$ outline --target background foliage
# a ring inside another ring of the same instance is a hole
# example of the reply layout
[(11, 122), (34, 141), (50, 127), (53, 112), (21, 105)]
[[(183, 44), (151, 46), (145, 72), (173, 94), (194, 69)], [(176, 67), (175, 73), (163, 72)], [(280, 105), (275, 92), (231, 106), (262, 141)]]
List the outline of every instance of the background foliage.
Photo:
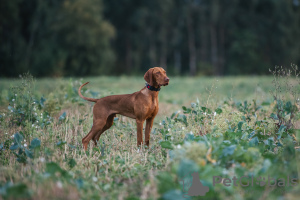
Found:
[(299, 0), (210, 0), (167, 0), (163, 1), (115, 0), (53, 0), (49, 1), (35, 0), (27, 1), (23, 0), (7, 1), (1, 0), (0, 5), (0, 58), (1, 76), (17, 76), (21, 73), (29, 71), (35, 76), (74, 76), (109, 74), (115, 75), (144, 73), (147, 68), (154, 66), (162, 66), (168, 69), (169, 73), (178, 74), (203, 75), (265, 74), (269, 68), (275, 65), (288, 65), (292, 63), (299, 64), (300, 60), (299, 52), (300, 44), (300, 11)]

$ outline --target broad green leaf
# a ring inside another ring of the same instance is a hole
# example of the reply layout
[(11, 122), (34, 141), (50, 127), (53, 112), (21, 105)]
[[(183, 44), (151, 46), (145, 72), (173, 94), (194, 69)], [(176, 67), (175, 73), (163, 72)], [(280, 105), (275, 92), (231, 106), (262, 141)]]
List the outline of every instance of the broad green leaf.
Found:
[(14, 134), (14, 139), (15, 143), (17, 143), (20, 147), (22, 140), (23, 142), (23, 136), (21, 134), (17, 132), (17, 133)]
[(270, 118), (275, 119), (273, 120), (278, 120), (278, 118), (276, 114), (272, 113), (271, 112)]
[(278, 140), (282, 138), (280, 137), (283, 135), (279, 134), (277, 138)]
[(40, 100), (40, 104), (43, 108), (44, 106), (44, 102), (47, 100), (43, 97), (42, 96)]
[(272, 165), (271, 161), (269, 159), (265, 159), (262, 166), (263, 166), (261, 170), (261, 173), (264, 173), (268, 172), (269, 169)]
[(241, 131), (242, 129), (242, 127), (244, 123), (244, 121), (240, 121), (238, 124), (238, 130)]
[(228, 140), (224, 140), (223, 143), (227, 144), (231, 144), (232, 143)]
[(286, 128), (286, 126), (285, 125), (281, 125), (277, 133), (278, 134), (280, 134), (284, 132)]
[(6, 196), (10, 198), (8, 199), (15, 199), (19, 198), (26, 199), (29, 197), (29, 193), (27, 185), (23, 183), (18, 183), (16, 184), (11, 186), (7, 188), (6, 193), (7, 195)]
[(207, 113), (210, 114), (212, 113), (211, 109), (207, 108)]
[(53, 175), (57, 172), (62, 172), (62, 171), (61, 167), (56, 163), (54, 162), (50, 162), (46, 164), (46, 169), (45, 171), (51, 174), (52, 175)]
[(75, 183), (78, 189), (81, 189), (83, 187), (84, 183), (82, 179), (77, 179), (76, 178)]
[(225, 156), (232, 155), (234, 152), (236, 148), (236, 145), (232, 145), (230, 146), (229, 146), (223, 149), (223, 156)]
[(221, 114), (222, 113), (222, 109), (220, 108), (218, 108), (214, 111), (218, 114)]
[(253, 131), (248, 135), (248, 139), (249, 139), (255, 135), (255, 131)]
[(279, 146), (283, 146), (283, 145), (280, 140), (278, 140), (277, 145)]
[(270, 102), (264, 101), (264, 103), (263, 101), (261, 105), (263, 106), (267, 106), (271, 104)]
[(287, 113), (291, 113), (292, 111), (293, 106), (291, 102), (289, 100), (285, 105), (285, 110)]
[(274, 142), (274, 137), (269, 137), (268, 140)]
[(64, 112), (59, 118), (60, 123), (61, 122), (65, 120), (66, 118), (66, 112)]
[(25, 152), (26, 156), (32, 159), (33, 159), (33, 154), (30, 150), (26, 149), (25, 148)]
[(41, 143), (39, 139), (38, 138), (34, 138), (31, 142), (29, 147), (30, 149), (34, 149), (38, 147), (40, 147)]
[(241, 138), (242, 140), (246, 140), (248, 137), (247, 138), (248, 134), (246, 131), (242, 136)]
[(72, 168), (77, 164), (75, 160), (72, 158), (70, 160), (69, 158), (68, 165), (71, 169)]
[(270, 143), (268, 139), (264, 140), (263, 139), (264, 144), (268, 146), (270, 145)]
[(14, 143), (10, 148), (10, 150), (14, 150), (18, 149), (19, 145), (16, 143)]
[(186, 140), (184, 141), (194, 140), (195, 136), (194, 138), (194, 134), (190, 133), (187, 133), (185, 136), (184, 140)]
[(188, 197), (183, 197), (184, 194), (180, 191), (182, 190), (174, 189), (172, 190), (171, 190), (163, 194), (163, 196), (162, 196), (164, 200), (187, 200), (191, 198), (192, 197), (190, 197), (186, 195)]
[[(171, 120), (172, 119), (176, 116), (178, 116), (176, 115), (180, 112), (178, 111), (174, 112), (171, 116)], [(165, 122), (164, 119), (163, 122)], [(183, 107), (184, 107), (184, 106), (183, 105)]]
[(194, 108), (198, 105), (195, 103), (191, 103), (191, 107)]
[(76, 146), (69, 144), (68, 145), (69, 147), (75, 149), (76, 147)]
[(248, 107), (248, 102), (246, 101), (244, 101), (244, 109), (246, 110)]
[(58, 141), (56, 145), (60, 147), (64, 145), (65, 143), (66, 145), (66, 141), (59, 141), (59, 143)]
[(16, 154), (17, 160), (18, 162), (23, 163), (25, 164), (27, 160), (27, 157), (25, 155), (23, 150), (19, 148), (19, 149), (18, 153), (14, 152), (13, 152), (15, 156)]
[(172, 189), (176, 188), (176, 182), (174, 181), (172, 176), (171, 173), (163, 171), (161, 171), (161, 173), (160, 171), (156, 177), (158, 181), (158, 191), (161, 195), (162, 194)]
[(259, 142), (258, 137), (256, 137), (252, 138), (249, 142), (249, 145), (252, 146), (257, 146)]
[(169, 141), (162, 141), (158, 144), (160, 144), (162, 148), (171, 149), (173, 149), (172, 143)]
[(261, 125), (261, 121), (256, 121), (255, 124), (256, 125), (260, 127)]
[(198, 172), (199, 171), (199, 167), (193, 160), (187, 159), (182, 159), (179, 164), (177, 172), (177, 174), (180, 179), (190, 175), (190, 174), (194, 172)]

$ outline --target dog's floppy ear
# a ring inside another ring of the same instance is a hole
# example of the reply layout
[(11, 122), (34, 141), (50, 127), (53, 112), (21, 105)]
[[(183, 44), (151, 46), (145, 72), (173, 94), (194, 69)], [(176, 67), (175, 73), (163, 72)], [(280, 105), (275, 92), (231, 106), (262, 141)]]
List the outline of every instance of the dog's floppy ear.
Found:
[(149, 85), (153, 86), (153, 68), (151, 68), (145, 73), (144, 78), (144, 79)]

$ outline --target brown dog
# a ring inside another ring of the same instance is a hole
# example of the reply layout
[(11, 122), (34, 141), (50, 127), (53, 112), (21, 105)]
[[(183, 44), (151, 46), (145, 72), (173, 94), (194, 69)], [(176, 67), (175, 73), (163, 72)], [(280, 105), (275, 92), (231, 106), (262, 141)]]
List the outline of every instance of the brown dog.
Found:
[(153, 121), (157, 113), (159, 108), (158, 103), (158, 94), (161, 86), (165, 86), (169, 84), (169, 80), (164, 69), (159, 67), (155, 67), (150, 69), (145, 73), (144, 78), (147, 83), (145, 87), (139, 91), (132, 94), (119, 95), (115, 95), (104, 97), (100, 99), (96, 99), (84, 97), (81, 93), (81, 88), (85, 85), (89, 83), (88, 82), (80, 86), (78, 93), (80, 97), (84, 99), (92, 102), (96, 102), (93, 109), (93, 125), (90, 131), (82, 140), (83, 145), (85, 150), (87, 150), (88, 142), (92, 139), (96, 146), (101, 134), (108, 129), (113, 125), (113, 120), (117, 113), (131, 118), (136, 119), (137, 127), (137, 146), (141, 145), (143, 142), (142, 131), (143, 133), (143, 124), (146, 119), (145, 138), (145, 144), (149, 146), (150, 137), (150, 133), (153, 123)]

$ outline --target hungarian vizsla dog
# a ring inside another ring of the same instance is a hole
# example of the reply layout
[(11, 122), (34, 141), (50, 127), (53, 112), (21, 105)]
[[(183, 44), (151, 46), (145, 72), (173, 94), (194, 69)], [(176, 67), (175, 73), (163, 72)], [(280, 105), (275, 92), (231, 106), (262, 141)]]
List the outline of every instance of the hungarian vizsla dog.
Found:
[(145, 145), (149, 146), (150, 134), (153, 123), (155, 117), (158, 112), (159, 107), (158, 102), (158, 94), (161, 86), (165, 86), (169, 84), (169, 80), (164, 69), (159, 67), (155, 67), (149, 69), (144, 76), (145, 81), (147, 82), (145, 87), (139, 91), (132, 94), (119, 95), (115, 95), (104, 97), (100, 99), (96, 99), (85, 97), (81, 93), (81, 88), (90, 82), (85, 83), (78, 88), (78, 93), (80, 97), (88, 101), (94, 102), (96, 103), (93, 108), (93, 125), (90, 131), (82, 140), (83, 146), (86, 151), (88, 144), (91, 138), (96, 146), (99, 139), (101, 134), (108, 129), (113, 125), (113, 120), (117, 113), (131, 118), (136, 119), (137, 127), (137, 145), (140, 146), (143, 142), (143, 138), (142, 134), (143, 130), (143, 124), (146, 119), (145, 138)]

